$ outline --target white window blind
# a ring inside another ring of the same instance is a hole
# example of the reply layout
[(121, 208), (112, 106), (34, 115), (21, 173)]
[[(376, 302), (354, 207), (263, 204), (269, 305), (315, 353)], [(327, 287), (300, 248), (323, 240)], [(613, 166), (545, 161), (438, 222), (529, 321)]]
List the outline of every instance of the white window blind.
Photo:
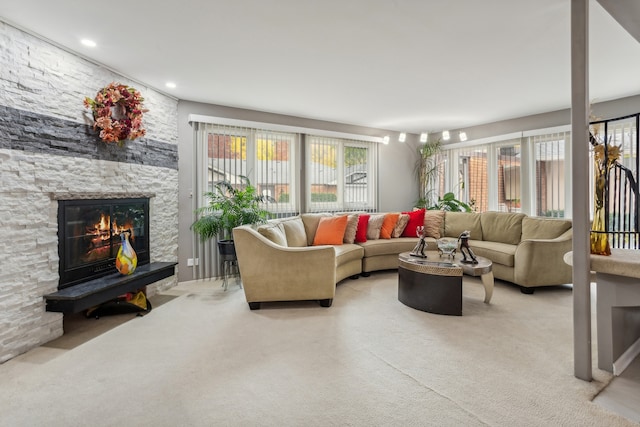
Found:
[[(194, 162), (195, 168), (193, 178), (194, 211), (208, 203), (205, 193), (213, 190), (215, 184), (221, 181), (226, 181), (234, 187), (242, 187), (244, 183), (243, 177), (247, 177), (260, 195), (264, 197), (263, 207), (275, 216), (285, 216), (294, 215), (299, 212), (296, 177), (296, 147), (299, 143), (299, 134), (266, 130), (230, 125), (219, 125), (207, 123), (195, 123), (194, 128), (195, 135)], [(202, 242), (194, 235), (194, 257), (199, 259), (198, 267), (194, 269), (194, 278), (213, 277), (220, 276), (220, 264), (217, 248), (217, 238)]]
[(451, 190), (457, 192), (458, 199), (470, 205), (475, 211), (482, 212), (488, 210), (488, 174), (487, 151), (488, 146), (475, 146), (468, 149), (460, 149), (458, 156), (458, 173), (459, 179), (457, 183), (457, 189)]
[(497, 147), (498, 187), (498, 211), (509, 212), (521, 212), (521, 149), (519, 141), (513, 142)]
[(377, 143), (322, 136), (306, 135), (306, 201), (307, 211), (313, 212), (328, 211), (354, 211), (358, 210), (373, 211), (377, 209), (376, 189), (377, 151)]
[(535, 202), (535, 211), (537, 216), (554, 217), (565, 217), (565, 182), (565, 144), (569, 143), (570, 139), (570, 132), (559, 132), (559, 133), (531, 136), (530, 141), (533, 145), (533, 149), (535, 165), (535, 187), (536, 191)]

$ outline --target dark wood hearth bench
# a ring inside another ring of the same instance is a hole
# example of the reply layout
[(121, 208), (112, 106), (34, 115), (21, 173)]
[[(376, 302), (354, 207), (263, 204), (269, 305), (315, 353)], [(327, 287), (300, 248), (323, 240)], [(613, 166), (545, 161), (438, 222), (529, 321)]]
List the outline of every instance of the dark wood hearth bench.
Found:
[(121, 295), (141, 289), (148, 285), (160, 280), (174, 275), (177, 262), (155, 262), (138, 266), (134, 273), (126, 276), (116, 273), (60, 290), (43, 296), (46, 302), (46, 312), (77, 313), (116, 298)]

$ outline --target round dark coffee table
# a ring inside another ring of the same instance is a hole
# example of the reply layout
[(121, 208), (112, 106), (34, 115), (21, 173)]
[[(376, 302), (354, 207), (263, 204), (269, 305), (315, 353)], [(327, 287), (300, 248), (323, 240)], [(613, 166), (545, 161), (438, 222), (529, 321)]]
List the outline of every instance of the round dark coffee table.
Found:
[(477, 264), (461, 263), (461, 255), (457, 255), (452, 259), (445, 256), (441, 257), (439, 253), (434, 251), (426, 252), (427, 258), (423, 258), (411, 256), (409, 252), (399, 254), (399, 277), (398, 298), (403, 304), (419, 310), (440, 314), (453, 315), (462, 315), (462, 278), (463, 274), (480, 277), (485, 291), (484, 303), (489, 303), (492, 297), (494, 285), (494, 279), (492, 271), (492, 261), (486, 258), (477, 256)]
[(425, 259), (411, 256), (409, 252), (399, 254), (399, 263), (398, 300), (408, 306), (419, 310), (437, 314), (462, 316), (462, 279), (463, 271), (461, 267), (454, 263), (439, 259), (438, 255)]

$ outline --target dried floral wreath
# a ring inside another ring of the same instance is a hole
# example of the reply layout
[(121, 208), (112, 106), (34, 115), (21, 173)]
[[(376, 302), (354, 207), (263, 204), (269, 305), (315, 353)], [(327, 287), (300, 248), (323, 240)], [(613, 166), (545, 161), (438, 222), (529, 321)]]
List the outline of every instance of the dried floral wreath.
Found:
[(144, 100), (139, 92), (135, 89), (119, 83), (113, 82), (99, 91), (94, 99), (86, 97), (84, 101), (84, 106), (92, 110), (94, 121), (93, 129), (101, 128), (100, 137), (106, 143), (116, 143), (122, 147), (126, 139), (132, 140), (144, 136), (146, 132), (142, 125), (143, 112), (149, 111), (141, 107)]

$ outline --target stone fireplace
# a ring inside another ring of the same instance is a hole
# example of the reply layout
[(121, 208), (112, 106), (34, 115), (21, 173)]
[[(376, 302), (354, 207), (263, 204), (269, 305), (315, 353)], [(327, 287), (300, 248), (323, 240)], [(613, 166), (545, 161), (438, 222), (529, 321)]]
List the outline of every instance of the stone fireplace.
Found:
[[(0, 68), (8, 71), (0, 77), (0, 191), (0, 231), (4, 237), (0, 243), (0, 257), (3, 261), (0, 273), (0, 363), (54, 339), (64, 333), (63, 312), (50, 311), (45, 296), (72, 288), (78, 277), (60, 271), (58, 220), (61, 201), (121, 199), (146, 199), (148, 203), (148, 231), (140, 232), (148, 237), (147, 248), (148, 263), (138, 267), (140, 274), (132, 286), (146, 287), (148, 296), (176, 285), (175, 267), (171, 267), (172, 276), (162, 278), (147, 269), (154, 263), (176, 264), (178, 248), (178, 146), (177, 101), (139, 82), (135, 82), (0, 21), (0, 37), (7, 42), (0, 59)], [(146, 112), (142, 123), (147, 131), (146, 136), (120, 146), (102, 142), (88, 120), (81, 101), (112, 81), (134, 86), (144, 95)], [(111, 254), (115, 248), (103, 246), (96, 254), (107, 251)], [(85, 259), (96, 270), (106, 266)], [(107, 274), (94, 280), (106, 280), (111, 277)], [(121, 291), (117, 284), (112, 292)], [(71, 263), (72, 272), (78, 265)]]
[[(143, 291), (150, 295), (146, 285), (152, 285), (151, 295), (163, 280), (174, 276), (176, 262), (150, 262), (150, 226), (151, 218), (149, 210), (150, 197), (118, 197), (103, 199), (86, 198), (58, 200), (58, 234), (59, 278), (57, 291), (45, 294), (46, 312), (77, 313), (111, 300), (129, 292)], [(129, 242), (137, 253), (138, 261), (137, 267), (133, 273), (125, 275), (119, 273), (115, 266), (115, 260), (121, 245), (121, 233), (126, 231), (129, 236)]]

